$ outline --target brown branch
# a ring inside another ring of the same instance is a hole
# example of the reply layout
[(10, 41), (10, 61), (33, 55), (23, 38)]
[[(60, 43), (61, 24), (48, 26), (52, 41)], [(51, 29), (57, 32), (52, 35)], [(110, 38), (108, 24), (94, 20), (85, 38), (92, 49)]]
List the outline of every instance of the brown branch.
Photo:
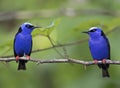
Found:
[[(94, 62), (95, 61), (86, 61), (75, 59), (70, 59), (72, 58), (66, 59), (54, 59), (48, 60), (34, 59), (32, 58), (28, 61), (31, 62), (36, 62), (38, 64), (53, 63), (72, 63), (77, 64), (88, 65), (86, 66), (91, 65), (95, 65)], [(3, 62), (8, 62), (15, 61), (15, 58), (13, 57), (11, 58), (0, 58), (0, 61)], [(111, 64), (120, 65), (120, 61), (118, 61), (106, 60), (107, 65), (108, 64)], [(19, 59), (26, 60), (26, 59), (27, 58), (23, 57)], [(98, 61), (97, 63), (102, 64), (102, 61)]]

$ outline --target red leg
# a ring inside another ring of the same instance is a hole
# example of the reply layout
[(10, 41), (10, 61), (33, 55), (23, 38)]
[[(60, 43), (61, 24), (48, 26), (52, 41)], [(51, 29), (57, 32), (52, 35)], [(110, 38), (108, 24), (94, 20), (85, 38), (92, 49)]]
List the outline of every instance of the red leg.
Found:
[(94, 60), (94, 64), (97, 64), (98, 62), (98, 60)]
[(26, 55), (27, 60), (30, 60), (30, 56)]
[(19, 56), (14, 57), (16, 58), (16, 62), (17, 61), (19, 60)]
[(103, 59), (102, 62), (104, 64), (106, 64), (106, 59)]

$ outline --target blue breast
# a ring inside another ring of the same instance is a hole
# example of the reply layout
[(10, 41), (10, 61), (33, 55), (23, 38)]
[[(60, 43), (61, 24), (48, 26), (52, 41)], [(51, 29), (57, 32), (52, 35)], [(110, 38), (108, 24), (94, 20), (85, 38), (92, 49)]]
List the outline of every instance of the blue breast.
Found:
[(92, 57), (94, 58), (92, 59), (99, 60), (105, 59), (109, 58), (109, 48), (108, 43), (106, 39), (102, 37), (103, 38), (98, 39), (100, 40), (94, 41), (96, 40), (91, 40), (89, 41), (89, 45)]
[(31, 35), (24, 35), (20, 33), (17, 35), (16, 36), (15, 47), (14, 45), (16, 53), (16, 54), (22, 56), (24, 56), (24, 54), (27, 55), (31, 52), (32, 44), (32, 39)]

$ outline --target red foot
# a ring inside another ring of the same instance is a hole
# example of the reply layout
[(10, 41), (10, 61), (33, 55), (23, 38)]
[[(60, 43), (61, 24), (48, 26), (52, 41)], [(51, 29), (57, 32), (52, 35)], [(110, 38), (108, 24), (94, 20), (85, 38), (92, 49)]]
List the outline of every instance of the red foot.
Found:
[(19, 56), (14, 57), (16, 58), (16, 62), (17, 61), (19, 60)]
[(27, 60), (30, 60), (30, 56), (26, 55), (28, 56), (26, 56)]
[(94, 60), (94, 64), (97, 64), (99, 62), (96, 60)]
[(103, 59), (102, 62), (104, 64), (106, 64), (106, 59)]

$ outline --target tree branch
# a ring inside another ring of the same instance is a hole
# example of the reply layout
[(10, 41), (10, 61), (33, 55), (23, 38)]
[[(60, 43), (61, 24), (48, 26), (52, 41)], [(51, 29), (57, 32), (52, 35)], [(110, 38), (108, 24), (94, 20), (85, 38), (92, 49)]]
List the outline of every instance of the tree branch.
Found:
[[(36, 62), (38, 64), (53, 63), (69, 63), (80, 64), (88, 66), (89, 65), (95, 65), (94, 62), (95, 61), (86, 61), (75, 59), (70, 59), (72, 58), (66, 59), (55, 59), (47, 60), (49, 59), (45, 60), (37, 59), (33, 58), (35, 59), (32, 58), (28, 61), (31, 62)], [(0, 58), (0, 61), (3, 62), (10, 62), (15, 61), (17, 60), (13, 57), (9, 58)], [(118, 61), (106, 60), (107, 65), (108, 64), (111, 64), (120, 65), (120, 61)], [(26, 58), (24, 57), (22, 57), (19, 59), (26, 60)], [(102, 64), (102, 61), (98, 61), (97, 63)]]

